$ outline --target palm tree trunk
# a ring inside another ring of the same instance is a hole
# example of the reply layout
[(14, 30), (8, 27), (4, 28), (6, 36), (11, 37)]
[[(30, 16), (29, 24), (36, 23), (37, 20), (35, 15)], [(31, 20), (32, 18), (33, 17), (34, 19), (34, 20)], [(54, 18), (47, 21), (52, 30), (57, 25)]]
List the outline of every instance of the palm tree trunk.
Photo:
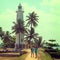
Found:
[[(31, 35), (32, 37), (31, 31), (30, 29), (30, 38), (29, 43), (29, 47), (30, 49), (31, 39)], [(31, 24), (31, 30), (32, 28), (32, 22)]]

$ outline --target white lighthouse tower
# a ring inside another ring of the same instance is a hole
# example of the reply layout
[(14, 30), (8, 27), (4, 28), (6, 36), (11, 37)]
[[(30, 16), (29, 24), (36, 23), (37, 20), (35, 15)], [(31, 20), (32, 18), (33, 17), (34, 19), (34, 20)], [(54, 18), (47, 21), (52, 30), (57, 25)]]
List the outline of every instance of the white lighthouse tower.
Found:
[[(24, 34), (20, 33), (17, 33), (16, 36), (15, 49), (17, 49), (18, 50), (21, 46), (22, 48), (24, 38)], [(22, 8), (21, 4), (19, 4), (18, 9), (16, 12), (17, 14), (17, 19), (15, 20), (23, 20), (23, 12), (24, 12)], [(20, 37), (20, 38), (19, 39), (19, 37)]]

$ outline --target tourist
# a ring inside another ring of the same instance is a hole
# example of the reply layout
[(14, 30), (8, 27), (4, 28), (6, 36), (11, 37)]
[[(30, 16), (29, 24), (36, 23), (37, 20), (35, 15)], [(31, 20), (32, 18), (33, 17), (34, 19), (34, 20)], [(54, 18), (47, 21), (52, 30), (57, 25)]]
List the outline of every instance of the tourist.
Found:
[(37, 59), (38, 53), (38, 46), (35, 46), (35, 55)]
[(34, 58), (34, 55), (35, 49), (33, 45), (31, 48), (31, 58), (33, 56)]

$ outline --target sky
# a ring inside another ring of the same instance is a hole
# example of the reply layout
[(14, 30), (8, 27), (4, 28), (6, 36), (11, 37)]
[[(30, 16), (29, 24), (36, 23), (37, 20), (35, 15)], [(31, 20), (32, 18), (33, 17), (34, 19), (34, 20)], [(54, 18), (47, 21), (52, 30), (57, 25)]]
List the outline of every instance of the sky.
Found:
[[(50, 39), (55, 39), (57, 43), (59, 43), (60, 45), (60, 0), (0, 0), (0, 27), (2, 27), (4, 31), (8, 31), (12, 32), (11, 28), (12, 30), (11, 26), (12, 28), (13, 24), (12, 22), (16, 21), (16, 12), (19, 4), (21, 3), (22, 6), (24, 11), (24, 20), (28, 19), (26, 17), (28, 14), (29, 13), (33, 12), (34, 10), (35, 14), (36, 12), (39, 17), (39, 21), (38, 19), (39, 22), (37, 27), (35, 28), (37, 33), (44, 38), (42, 39), (48, 41)], [(1, 40), (0, 42), (1, 44)]]

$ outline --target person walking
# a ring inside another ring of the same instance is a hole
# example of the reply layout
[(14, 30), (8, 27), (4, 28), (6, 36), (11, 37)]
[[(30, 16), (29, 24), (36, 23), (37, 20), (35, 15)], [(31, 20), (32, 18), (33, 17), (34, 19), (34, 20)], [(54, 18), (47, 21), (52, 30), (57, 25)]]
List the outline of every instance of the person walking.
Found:
[(31, 57), (35, 57), (34, 56), (35, 49), (33, 45), (31, 48)]
[(37, 59), (38, 53), (38, 46), (35, 46), (35, 55)]

